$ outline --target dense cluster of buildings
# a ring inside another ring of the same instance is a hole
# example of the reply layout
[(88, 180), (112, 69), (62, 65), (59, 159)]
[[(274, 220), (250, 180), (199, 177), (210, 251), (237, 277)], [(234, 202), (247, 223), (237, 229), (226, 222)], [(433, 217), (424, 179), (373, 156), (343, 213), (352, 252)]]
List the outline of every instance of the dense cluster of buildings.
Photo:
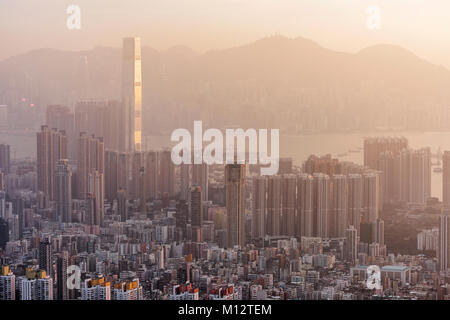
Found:
[[(214, 165), (198, 164), (173, 165), (170, 150), (147, 150), (142, 142), (142, 99), (139, 38), (124, 39), (122, 101), (83, 101), (77, 105), (74, 112), (64, 106), (49, 106), (46, 123), (36, 135), (37, 160), (10, 161), (10, 147), (0, 144), (0, 299), (43, 300), (132, 300), (155, 299), (189, 300), (288, 299), (450, 299), (450, 217), (444, 210), (437, 229), (422, 231), (418, 237), (418, 249), (436, 251), (438, 259), (421, 255), (402, 255), (389, 252), (385, 242), (385, 224), (380, 213), (385, 204), (399, 203), (411, 207), (424, 206), (430, 198), (431, 156), (429, 149), (411, 150), (404, 138), (367, 138), (364, 142), (364, 165), (341, 161), (330, 156), (311, 156), (298, 168), (289, 157), (280, 159), (278, 175), (260, 176), (259, 165), (239, 164)], [(380, 267), (380, 287), (373, 290), (367, 287), (368, 265)], [(450, 154), (444, 153), (444, 178), (450, 173)], [(444, 209), (449, 202), (448, 179), (444, 179)]]

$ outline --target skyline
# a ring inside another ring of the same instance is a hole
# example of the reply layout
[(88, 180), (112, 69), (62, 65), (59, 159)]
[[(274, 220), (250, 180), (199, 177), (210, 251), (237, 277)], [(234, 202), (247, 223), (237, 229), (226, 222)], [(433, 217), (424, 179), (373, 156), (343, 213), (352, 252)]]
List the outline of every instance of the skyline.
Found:
[[(38, 2), (4, 0), (0, 5), (0, 37), (7, 47), (0, 54), (0, 295), (0, 300), (156, 300), (182, 301), (177, 315), (220, 315), (220, 308), (188, 306), (191, 300), (266, 300), (259, 305), (236, 302), (223, 304), (222, 315), (245, 315), (239, 306), (253, 310), (246, 314), (270, 315), (275, 300), (450, 300), (450, 69), (450, 44), (440, 40), (450, 37), (450, 24), (446, 18), (450, 3), (434, 0), (443, 6), (420, 8), (425, 0), (297, 0), (42, 0)], [(195, 47), (178, 46), (162, 51), (154, 50), (174, 42)], [(2, 61), (2, 56), (22, 50), (28, 52)], [(178, 308), (164, 308), (167, 315)]]

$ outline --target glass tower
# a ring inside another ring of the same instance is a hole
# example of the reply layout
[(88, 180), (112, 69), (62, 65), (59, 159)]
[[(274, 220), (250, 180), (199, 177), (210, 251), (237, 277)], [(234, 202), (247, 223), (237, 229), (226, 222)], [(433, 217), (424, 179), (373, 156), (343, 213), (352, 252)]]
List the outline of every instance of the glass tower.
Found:
[(123, 145), (119, 147), (122, 150), (132, 152), (140, 152), (142, 148), (142, 86), (141, 63), (141, 55), (140, 38), (132, 37), (123, 39), (123, 54), (122, 83), (122, 98), (124, 106), (124, 115), (123, 128), (120, 128), (124, 134)]

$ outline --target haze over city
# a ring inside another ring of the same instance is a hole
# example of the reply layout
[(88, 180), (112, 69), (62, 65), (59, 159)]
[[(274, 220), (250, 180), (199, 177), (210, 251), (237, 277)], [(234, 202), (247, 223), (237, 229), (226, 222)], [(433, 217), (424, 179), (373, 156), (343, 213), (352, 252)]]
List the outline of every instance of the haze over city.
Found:
[(186, 303), (192, 300), (249, 300), (270, 301), (284, 300), (450, 300), (450, 40), (449, 1), (435, 0), (433, 6), (422, 0), (150, 0), (97, 0), (43, 1), (3, 0), (0, 4), (0, 250), (0, 300), (186, 300), (178, 315), (196, 311)]

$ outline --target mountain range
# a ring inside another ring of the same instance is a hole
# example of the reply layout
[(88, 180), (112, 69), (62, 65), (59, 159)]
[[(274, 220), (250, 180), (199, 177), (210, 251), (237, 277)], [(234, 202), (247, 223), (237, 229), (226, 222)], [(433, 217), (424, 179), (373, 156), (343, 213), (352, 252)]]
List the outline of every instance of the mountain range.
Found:
[[(271, 36), (245, 45), (227, 49), (198, 53), (186, 46), (176, 46), (160, 52), (148, 46), (142, 48), (144, 127), (146, 133), (165, 132), (181, 126), (191, 127), (194, 120), (203, 120), (207, 127), (220, 127), (235, 125), (246, 127), (278, 127), (289, 132), (348, 130), (359, 130), (380, 127), (418, 129), (435, 126), (436, 113), (442, 126), (446, 117), (440, 114), (450, 104), (450, 70), (428, 62), (399, 46), (384, 44), (368, 47), (356, 53), (339, 52), (325, 48), (308, 39)], [(80, 99), (120, 99), (121, 69), (121, 48), (96, 47), (92, 50), (73, 52), (50, 49), (41, 49), (32, 51), (0, 61), (0, 104), (7, 104), (10, 111), (19, 110), (21, 97), (26, 97), (42, 110), (49, 104), (60, 104), (72, 106)]]

